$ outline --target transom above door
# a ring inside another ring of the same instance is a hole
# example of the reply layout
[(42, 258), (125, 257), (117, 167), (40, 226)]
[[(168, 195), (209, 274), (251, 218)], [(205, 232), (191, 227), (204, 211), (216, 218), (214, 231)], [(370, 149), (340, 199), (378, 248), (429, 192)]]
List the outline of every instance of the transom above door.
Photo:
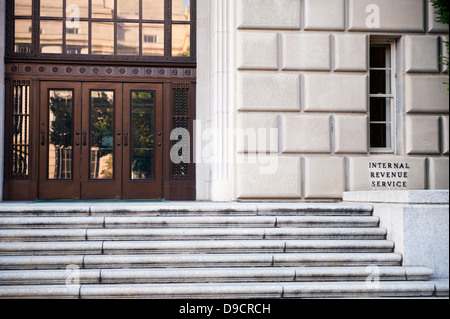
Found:
[(163, 179), (163, 128), (162, 111), (163, 95), (162, 84), (144, 83), (88, 82), (54, 82), (47, 81), (40, 84), (40, 114), (39, 131), (40, 137), (39, 160), (39, 199), (161, 199), (163, 195), (162, 185)]
[(147, 61), (166, 63), (196, 63), (196, 0), (6, 0), (5, 6), (7, 19), (6, 30), (6, 56), (16, 58), (61, 60), (100, 61)]

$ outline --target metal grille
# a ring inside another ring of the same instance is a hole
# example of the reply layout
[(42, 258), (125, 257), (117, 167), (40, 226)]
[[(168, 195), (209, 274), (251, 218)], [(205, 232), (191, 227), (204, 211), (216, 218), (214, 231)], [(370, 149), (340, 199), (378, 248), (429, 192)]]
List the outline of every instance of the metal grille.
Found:
[[(173, 97), (172, 122), (172, 129), (183, 128), (189, 131), (189, 90), (190, 86), (189, 83), (174, 83), (172, 86), (173, 94), (172, 99)], [(189, 164), (182, 161), (178, 164), (172, 163), (172, 180), (190, 180)], [(171, 141), (173, 145), (180, 143), (181, 139), (181, 135), (178, 140)], [(178, 156), (182, 156), (184, 154), (179, 154), (183, 151), (180, 149)]]
[(11, 179), (29, 179), (29, 159), (30, 143), (29, 139), (30, 125), (30, 81), (18, 80), (13, 82), (13, 87), (12, 85), (13, 93), (12, 106), (13, 110), (12, 115), (12, 130), (11, 153)]

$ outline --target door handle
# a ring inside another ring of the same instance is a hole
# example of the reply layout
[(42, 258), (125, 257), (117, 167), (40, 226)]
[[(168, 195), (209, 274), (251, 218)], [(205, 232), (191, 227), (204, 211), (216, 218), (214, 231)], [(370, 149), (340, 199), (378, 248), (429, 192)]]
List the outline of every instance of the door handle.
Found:
[(125, 147), (128, 146), (128, 133), (126, 132), (125, 131), (123, 135), (124, 137), (124, 145)]
[(43, 145), (44, 147), (45, 143), (45, 131), (43, 131), (45, 130), (41, 131), (41, 145)]
[[(78, 136), (82, 133), (80, 131), (76, 131), (76, 135)], [(80, 144), (81, 143), (77, 140), (75, 144), (77, 145), (75, 146), (79, 146)]]
[(87, 144), (87, 132), (83, 131), (83, 145), (86, 146)]

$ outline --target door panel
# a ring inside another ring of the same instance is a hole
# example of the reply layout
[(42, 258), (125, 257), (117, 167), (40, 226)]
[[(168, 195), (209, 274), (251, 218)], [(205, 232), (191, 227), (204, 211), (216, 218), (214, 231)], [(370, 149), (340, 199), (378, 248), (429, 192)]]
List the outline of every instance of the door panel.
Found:
[(83, 133), (81, 175), (81, 195), (83, 199), (93, 199), (97, 198), (110, 199), (117, 199), (121, 198), (122, 160), (122, 83), (83, 83), (82, 92), (82, 101), (83, 105), (82, 120)]
[(81, 112), (81, 83), (41, 82), (40, 121), (40, 163), (39, 186), (39, 199), (80, 199), (80, 142), (81, 120), (80, 116)]
[(124, 84), (123, 125), (123, 137), (124, 141), (123, 152), (123, 199), (158, 199), (162, 198), (162, 107), (162, 85), (156, 84)]

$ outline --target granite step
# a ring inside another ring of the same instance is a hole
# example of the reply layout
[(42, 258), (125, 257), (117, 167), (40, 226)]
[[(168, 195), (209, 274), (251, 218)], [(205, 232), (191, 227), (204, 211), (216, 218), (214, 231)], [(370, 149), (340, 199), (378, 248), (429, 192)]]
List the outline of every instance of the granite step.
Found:
[(23, 270), (5, 271), (0, 272), (0, 291), (4, 285), (56, 285), (73, 284), (75, 276), (78, 284), (103, 284), (152, 283), (191, 283), (214, 282), (218, 283), (231, 282), (276, 282), (335, 281), (366, 281), (369, 277), (381, 281), (421, 281), (428, 280), (432, 273), (429, 269), (418, 267), (370, 267), (300, 267), (236, 268), (176, 268), (154, 269), (77, 269), (69, 268), (65, 270), (37, 270), (32, 272)]
[(32, 255), (61, 255), (80, 254), (84, 255), (101, 254), (143, 254), (166, 253), (238, 253), (253, 252), (276, 253), (325, 252), (392, 252), (395, 243), (385, 240), (213, 240), (192, 240), (188, 241), (83, 241), (61, 242), (3, 242), (0, 246), (0, 255), (12, 256), (17, 255), (27, 256)]
[(170, 217), (164, 216), (148, 217), (92, 217), (0, 217), (0, 229), (19, 229), (23, 228), (34, 229), (47, 229), (86, 228), (202, 228), (231, 227), (235, 228), (264, 227), (276, 227), (280, 228), (289, 227), (300, 227), (307, 228), (314, 227), (318, 228), (329, 227), (378, 227), (379, 221), (379, 217), (369, 216), (212, 216)]
[(0, 229), (0, 241), (7, 242), (24, 241), (22, 242), (39, 241), (75, 241), (92, 240), (96, 241), (103, 240), (193, 240), (208, 239), (212, 240), (229, 239), (331, 239), (385, 239), (386, 235), (386, 230), (381, 228), (155, 228), (151, 229), (143, 228), (119, 229)]
[(127, 217), (148, 216), (176, 216), (180, 217), (195, 216), (371, 216), (374, 208), (370, 205), (346, 203), (316, 203), (312, 202), (280, 203), (230, 203), (196, 202), (123, 202), (118, 201), (110, 202), (55, 202), (35, 202), (3, 203), (0, 207), (0, 216), (5, 217), (25, 217), (29, 216), (42, 217), (60, 217), (119, 216)]
[(418, 297), (422, 298), (436, 296), (436, 285), (429, 281), (382, 281), (372, 284), (365, 282), (300, 282), (278, 283), (202, 283), (192, 284), (188, 283), (180, 284), (117, 284), (83, 285), (56, 285), (10, 286), (0, 287), (0, 298), (63, 298), (86, 299), (93, 298), (97, 299), (110, 298), (118, 299), (125, 298), (170, 299), (194, 299), (215, 298), (238, 299), (261, 298), (353, 298), (376, 297)]
[(280, 267), (313, 266), (366, 266), (370, 265), (387, 266), (401, 266), (402, 256), (394, 253), (275, 253), (271, 254), (257, 253), (225, 254), (221, 253), (215, 254), (172, 254), (116, 255), (79, 255), (45, 256), (0, 256), (0, 270), (38, 269), (64, 269), (69, 265), (77, 265), (85, 269), (94, 269), (99, 268), (104, 269), (149, 268), (180, 268), (191, 267), (195, 268), (212, 267)]

